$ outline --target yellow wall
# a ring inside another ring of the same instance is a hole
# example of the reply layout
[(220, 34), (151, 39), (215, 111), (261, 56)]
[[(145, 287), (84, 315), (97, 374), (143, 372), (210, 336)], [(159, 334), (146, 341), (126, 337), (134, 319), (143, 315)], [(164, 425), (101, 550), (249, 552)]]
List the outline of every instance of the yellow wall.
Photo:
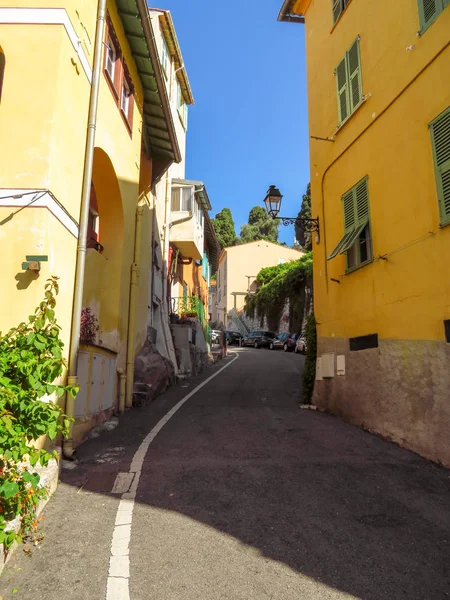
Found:
[[(312, 0), (306, 13), (307, 65), (310, 134), (322, 137), (335, 136), (335, 143), (310, 140), (313, 215), (321, 219), (321, 241), (314, 245), (315, 305), (319, 337), (349, 337), (378, 332), (380, 337), (426, 340), (444, 340), (443, 319), (450, 318), (450, 280), (445, 276), (450, 262), (450, 227), (440, 228), (437, 192), (428, 124), (450, 105), (450, 79), (447, 72), (450, 59), (450, 7), (418, 38), (419, 22), (417, 0), (351, 2), (333, 29), (331, 3), (327, 0)], [(343, 235), (342, 195), (368, 174), (374, 262), (354, 272), (345, 275), (345, 256), (325, 261)], [(360, 38), (363, 92), (368, 98), (337, 133), (338, 118), (334, 70), (358, 34)]]
[[(75, 221), (79, 221), (90, 85), (64, 25), (22, 24), (5, 25), (0, 23), (0, 39), (6, 62), (0, 110), (0, 189), (39, 188), (48, 189)], [(139, 188), (141, 160), (143, 90), (115, 5), (108, 1), (108, 8), (135, 90), (132, 136), (128, 131), (102, 71), (100, 84), (93, 175), (100, 215), (100, 243), (105, 247), (102, 255), (91, 248), (87, 252), (83, 306), (90, 306), (99, 320), (101, 341), (104, 347), (118, 353), (117, 368), (125, 366), (129, 307), (130, 271), (133, 260), (136, 210), (140, 191), (148, 193), (152, 162), (148, 159), (143, 167), (146, 173)], [(0, 298), (0, 331), (4, 331), (30, 315), (42, 296), (46, 277), (53, 274), (59, 276), (61, 289), (56, 311), (68, 353), (76, 256), (76, 237), (46, 208), (24, 208), (11, 218), (5, 219), (21, 207), (22, 199), (16, 208), (0, 206), (0, 245), (3, 255), (3, 273)], [(97, 3), (79, 0), (64, 5), (87, 58), (92, 67)], [(141, 279), (138, 293), (137, 346), (142, 346), (147, 326), (148, 277), (151, 261), (151, 248), (143, 243), (140, 259)], [(37, 277), (24, 274), (20, 267), (27, 254), (41, 254), (50, 256)], [(146, 206), (143, 230), (147, 240), (152, 216)], [(61, 4), (49, 1), (45, 8), (61, 8)], [(38, 2), (30, 0), (28, 7), (41, 7)], [(23, 7), (22, 3), (13, 3), (8, 6)]]

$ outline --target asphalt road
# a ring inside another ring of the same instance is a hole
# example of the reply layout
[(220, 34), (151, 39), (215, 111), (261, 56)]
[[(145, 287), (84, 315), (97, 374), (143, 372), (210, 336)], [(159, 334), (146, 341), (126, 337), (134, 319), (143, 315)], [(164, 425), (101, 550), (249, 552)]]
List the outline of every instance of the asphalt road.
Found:
[[(237, 360), (200, 389), (173, 416), (148, 446), (137, 491), (131, 527), (129, 590), (131, 600), (295, 600), (303, 599), (428, 600), (450, 598), (450, 472), (334, 417), (299, 408), (302, 356), (262, 350), (239, 349)], [(78, 467), (62, 471), (62, 482), (46, 509), (43, 530), (46, 536), (40, 548), (34, 548), (31, 557), (18, 550), (0, 578), (0, 595), (3, 599), (94, 600), (105, 599), (111, 543), (120, 496), (110, 493), (118, 472), (128, 472), (133, 455), (146, 435), (180, 399), (226, 364), (223, 360), (184, 387), (175, 387), (149, 407), (130, 411), (115, 430), (80, 446)]]

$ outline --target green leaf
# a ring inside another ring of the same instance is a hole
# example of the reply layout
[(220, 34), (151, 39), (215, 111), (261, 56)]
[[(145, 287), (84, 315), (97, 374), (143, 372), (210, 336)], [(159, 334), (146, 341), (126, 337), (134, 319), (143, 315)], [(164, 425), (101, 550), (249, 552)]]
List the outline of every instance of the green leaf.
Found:
[(45, 343), (40, 342), (36, 340), (34, 342), (34, 346), (39, 350), (43, 350), (45, 347)]
[(55, 385), (47, 384), (46, 386), (47, 392), (48, 394), (52, 394), (55, 391), (56, 387)]
[(5, 481), (1, 487), (0, 488), (1, 491), (6, 499), (12, 498), (16, 494), (19, 492), (19, 488), (17, 483), (15, 482), (9, 481)]
[(3, 544), (5, 539), (6, 539), (6, 535), (4, 531), (1, 531), (0, 534), (0, 544)]
[(20, 590), (16, 587), (12, 589), (12, 593), (15, 594)]

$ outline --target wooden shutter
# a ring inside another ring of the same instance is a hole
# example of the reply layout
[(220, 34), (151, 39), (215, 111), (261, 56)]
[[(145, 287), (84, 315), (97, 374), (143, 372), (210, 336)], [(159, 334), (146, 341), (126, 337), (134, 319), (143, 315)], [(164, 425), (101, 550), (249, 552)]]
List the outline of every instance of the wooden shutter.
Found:
[(419, 0), (419, 9), (420, 21), (422, 30), (424, 30), (436, 17), (442, 10), (442, 0)]
[(359, 37), (352, 45), (347, 53), (349, 86), (349, 92), (351, 111), (352, 113), (362, 101), (362, 82), (359, 43)]
[(365, 179), (358, 183), (355, 187), (356, 213), (356, 219), (358, 224), (364, 223), (365, 225), (369, 220), (369, 205), (368, 182), (366, 177)]
[(342, 11), (341, 8), (341, 0), (332, 0), (333, 22), (334, 24), (337, 21)]
[(336, 72), (337, 92), (339, 124), (342, 124), (348, 117), (350, 113), (349, 91), (348, 87), (347, 64), (346, 56), (344, 57), (337, 67)]
[(344, 223), (344, 227), (345, 231), (353, 229), (356, 224), (356, 216), (355, 205), (354, 188), (345, 194), (342, 198), (343, 203)]
[(442, 224), (450, 222), (450, 107), (431, 124), (431, 134), (432, 138), (434, 159), (441, 219)]

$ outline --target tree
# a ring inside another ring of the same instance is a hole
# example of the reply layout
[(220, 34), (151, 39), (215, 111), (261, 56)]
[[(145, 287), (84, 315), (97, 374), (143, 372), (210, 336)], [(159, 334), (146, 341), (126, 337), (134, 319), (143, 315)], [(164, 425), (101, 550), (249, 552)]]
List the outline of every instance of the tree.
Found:
[[(302, 248), (306, 251), (310, 251), (312, 248), (312, 237), (310, 232), (305, 232), (295, 223), (295, 233), (296, 239)], [(306, 191), (303, 196), (301, 208), (298, 214), (298, 218), (311, 218), (311, 185), (312, 184), (308, 183)]]
[(230, 208), (225, 208), (218, 212), (212, 221), (221, 249), (236, 245), (236, 238), (235, 227)]
[(278, 239), (278, 221), (271, 218), (262, 206), (256, 206), (251, 209), (249, 215), (248, 224), (241, 226), (241, 243), (246, 243), (261, 240), (265, 240), (277, 243)]

